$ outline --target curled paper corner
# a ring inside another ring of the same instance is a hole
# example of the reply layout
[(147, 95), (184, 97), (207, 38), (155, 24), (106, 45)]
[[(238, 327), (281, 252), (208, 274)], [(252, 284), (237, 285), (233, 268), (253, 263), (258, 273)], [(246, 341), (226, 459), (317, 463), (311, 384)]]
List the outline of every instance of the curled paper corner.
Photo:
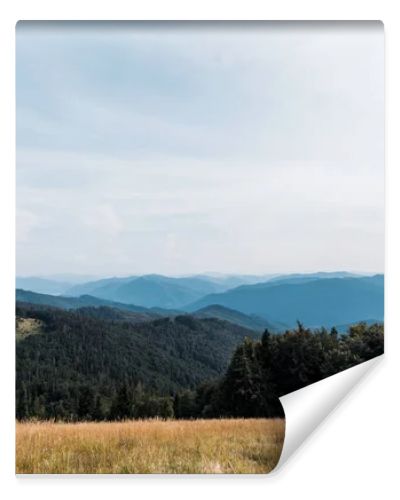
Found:
[(286, 422), (285, 429), (285, 437), (282, 452), (278, 463), (273, 472), (277, 472), (290, 458), (313, 432), (365, 376), (369, 372), (383, 359), (383, 354), (323, 380), (281, 397), (280, 400), (284, 410)]

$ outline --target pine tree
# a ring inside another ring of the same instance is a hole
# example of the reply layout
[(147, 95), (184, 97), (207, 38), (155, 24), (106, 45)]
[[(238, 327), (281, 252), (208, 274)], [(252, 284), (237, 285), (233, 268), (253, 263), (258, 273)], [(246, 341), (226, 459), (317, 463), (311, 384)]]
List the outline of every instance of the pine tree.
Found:
[(95, 402), (94, 391), (90, 386), (86, 385), (81, 387), (79, 391), (78, 404), (78, 418), (81, 420), (91, 420), (93, 417)]
[(17, 392), (16, 401), (16, 413), (17, 419), (22, 420), (27, 418), (30, 416), (29, 407), (29, 402), (27, 389), (26, 385), (23, 381), (21, 387)]
[(129, 393), (127, 384), (123, 383), (117, 392), (116, 397), (112, 405), (110, 413), (110, 418), (113, 420), (120, 420), (127, 419), (132, 417), (132, 403)]
[(261, 372), (257, 357), (255, 353), (255, 345), (252, 340), (246, 338), (242, 345), (237, 348), (235, 352), (223, 382), (222, 394), (223, 400), (222, 404), (226, 407), (228, 415), (245, 417), (259, 415), (261, 404)]

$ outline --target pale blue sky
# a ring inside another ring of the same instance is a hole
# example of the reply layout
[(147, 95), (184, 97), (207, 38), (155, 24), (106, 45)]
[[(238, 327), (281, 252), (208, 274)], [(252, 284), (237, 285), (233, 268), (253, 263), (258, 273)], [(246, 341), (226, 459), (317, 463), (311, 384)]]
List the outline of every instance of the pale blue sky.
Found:
[(17, 273), (22, 276), (65, 272), (104, 275), (148, 273), (182, 274), (207, 271), (257, 273), (325, 270), (382, 271), (384, 254), (384, 135), (383, 29), (380, 23), (336, 25), (239, 25), (119, 24), (18, 23), (17, 36)]

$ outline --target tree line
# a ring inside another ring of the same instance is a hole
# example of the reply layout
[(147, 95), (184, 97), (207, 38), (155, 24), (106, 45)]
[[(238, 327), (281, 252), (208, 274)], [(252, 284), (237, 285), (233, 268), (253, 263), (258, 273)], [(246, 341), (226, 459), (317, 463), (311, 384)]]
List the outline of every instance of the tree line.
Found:
[(289, 330), (282, 334), (271, 334), (267, 329), (259, 340), (246, 339), (236, 348), (226, 373), (220, 379), (202, 384), (194, 392), (186, 391), (175, 396), (175, 417), (180, 418), (201, 417), (205, 418), (222, 417), (268, 417), (283, 416), (278, 398), (382, 354), (384, 347), (383, 324), (370, 324), (362, 323), (349, 327), (347, 335), (339, 335), (335, 327), (329, 331), (324, 328), (312, 330), (299, 323), (297, 329)]

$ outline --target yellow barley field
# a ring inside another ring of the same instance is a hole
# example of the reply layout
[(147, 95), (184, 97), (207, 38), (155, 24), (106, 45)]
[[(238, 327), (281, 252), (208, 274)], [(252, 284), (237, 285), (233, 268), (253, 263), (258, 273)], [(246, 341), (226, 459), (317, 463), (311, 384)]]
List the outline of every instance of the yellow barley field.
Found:
[(221, 420), (170, 421), (154, 420), (115, 422), (81, 423), (28, 422), (16, 424), (16, 473), (21, 474), (90, 474), (105, 473), (128, 474), (163, 473), (268, 473), (277, 465), (282, 449), (286, 422), (282, 419), (226, 419)]

